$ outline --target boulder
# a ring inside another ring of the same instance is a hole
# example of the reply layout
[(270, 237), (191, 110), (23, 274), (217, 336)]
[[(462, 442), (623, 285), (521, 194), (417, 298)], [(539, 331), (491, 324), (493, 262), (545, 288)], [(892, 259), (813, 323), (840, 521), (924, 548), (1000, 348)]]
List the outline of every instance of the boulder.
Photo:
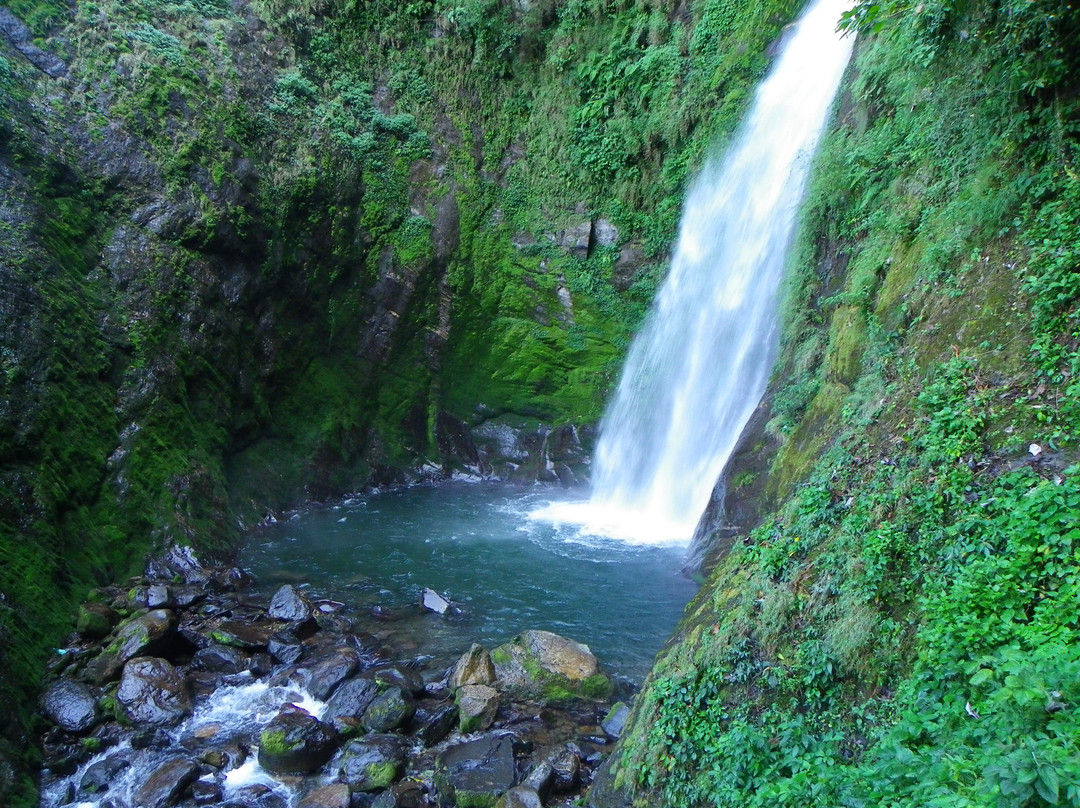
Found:
[(617, 227), (609, 220), (601, 218), (595, 221), (593, 225), (593, 236), (595, 244), (599, 246), (608, 247), (617, 245), (619, 241), (619, 235)]
[(192, 711), (192, 703), (183, 677), (170, 663), (163, 659), (152, 657), (138, 657), (131, 660), (125, 665), (120, 684), (116, 692), (117, 699), (127, 716), (135, 723), (156, 726), (173, 726)]
[[(373, 679), (358, 677), (345, 682), (337, 688), (328, 703), (323, 718), (333, 725), (337, 731), (344, 733), (351, 729), (350, 722), (359, 722), (367, 709), (378, 694), (378, 686)], [(349, 722), (342, 722), (342, 719), (349, 719)]]
[(512, 739), (508, 734), (489, 734), (477, 739), (453, 745), (439, 754), (436, 760), (435, 782), (443, 802), (457, 805), (492, 806), (500, 796), (515, 785), (515, 770)]
[(298, 622), (306, 620), (311, 616), (312, 609), (311, 604), (307, 597), (290, 585), (286, 584), (279, 588), (271, 600), (268, 610), (269, 616), (275, 619), (293, 622)]
[(156, 609), (165, 608), (173, 605), (173, 600), (168, 586), (158, 584), (148, 587), (146, 595), (147, 607), (151, 609)]
[(490, 728), (494, 722), (499, 706), (499, 692), (486, 685), (465, 685), (457, 691), (456, 700), (459, 712), (459, 724), (461, 731), (466, 733), (485, 730)]
[(354, 648), (343, 646), (334, 650), (331, 655), (311, 667), (307, 672), (306, 681), (307, 689), (316, 699), (324, 701), (330, 697), (334, 691), (340, 684), (354, 675), (359, 670), (361, 661), (359, 653)]
[(367, 792), (385, 789), (400, 777), (404, 770), (406, 758), (406, 742), (400, 736), (385, 734), (372, 734), (361, 739), (353, 740), (345, 747), (340, 772), (341, 778), (353, 792)]
[(523, 632), (510, 642), (496, 648), (491, 654), (499, 688), (519, 697), (549, 703), (563, 703), (581, 698), (602, 699), (610, 694), (612, 686), (610, 680), (600, 672), (597, 659), (586, 645), (547, 631), (532, 630)]
[(159, 608), (131, 618), (120, 625), (112, 642), (87, 667), (87, 673), (94, 682), (99, 684), (115, 679), (126, 662), (138, 656), (152, 654), (165, 643), (175, 631), (176, 624), (174, 614), (169, 610)]
[(457, 662), (448, 683), (453, 691), (466, 685), (493, 685), (496, 679), (495, 669), (490, 654), (480, 645), (474, 643), (466, 653), (461, 656)]
[(268, 771), (279, 773), (302, 773), (313, 772), (327, 763), (337, 748), (338, 735), (331, 726), (317, 719), (305, 710), (289, 704), (267, 724), (260, 735), (258, 757), (259, 764)]
[(624, 702), (616, 702), (610, 709), (601, 723), (601, 727), (606, 734), (615, 739), (620, 738), (630, 713), (629, 707)]
[(361, 719), (363, 726), (370, 731), (377, 732), (388, 732), (401, 726), (411, 719), (415, 712), (416, 706), (415, 700), (409, 691), (398, 687), (390, 687), (378, 694), (365, 710)]
[(292, 632), (287, 630), (274, 633), (268, 640), (267, 649), (270, 654), (281, 663), (290, 665), (296, 663), (304, 653), (304, 647), (301, 639)]
[(137, 788), (134, 795), (134, 804), (142, 808), (168, 808), (180, 802), (188, 788), (198, 776), (199, 769), (196, 762), (186, 757), (176, 757), (163, 761), (150, 777)]
[(74, 680), (64, 679), (49, 686), (45, 691), (42, 698), (42, 708), (46, 715), (55, 723), (67, 732), (80, 733), (89, 729), (97, 723), (99, 715), (96, 697), (90, 687)]

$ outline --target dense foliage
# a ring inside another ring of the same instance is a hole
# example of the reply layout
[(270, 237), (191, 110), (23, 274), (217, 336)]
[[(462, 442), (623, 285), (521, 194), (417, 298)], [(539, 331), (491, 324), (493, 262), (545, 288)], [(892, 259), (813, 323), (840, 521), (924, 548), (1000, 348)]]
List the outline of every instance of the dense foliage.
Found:
[(1080, 119), (1077, 12), (1062, 3), (863, 4), (845, 18), (862, 32), (855, 79), (838, 127), (823, 149), (803, 224), (787, 306), (784, 352), (768, 429), (783, 442), (768, 474), (776, 511), (719, 565), (688, 613), (679, 643), (659, 659), (624, 750), (618, 779), (642, 799), (673, 805), (889, 805), (1002, 806), (1080, 805), (1080, 550), (1076, 404), (1078, 267), (1075, 236), (1080, 210), (1075, 160)]

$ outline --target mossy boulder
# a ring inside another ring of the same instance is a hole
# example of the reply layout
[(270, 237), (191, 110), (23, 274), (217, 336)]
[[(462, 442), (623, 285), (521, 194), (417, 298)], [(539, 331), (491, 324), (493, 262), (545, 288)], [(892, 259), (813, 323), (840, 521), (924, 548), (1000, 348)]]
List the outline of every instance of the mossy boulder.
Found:
[(269, 722), (260, 735), (258, 758), (259, 764), (268, 771), (280, 773), (304, 773), (316, 771), (329, 761), (337, 747), (338, 735), (331, 726), (317, 719), (305, 710), (293, 705), (289, 705)]
[(352, 741), (345, 748), (340, 773), (342, 779), (352, 792), (364, 792), (379, 791), (387, 788), (400, 777), (405, 768), (406, 741), (399, 736), (387, 734), (374, 734)]
[(609, 696), (612, 689), (611, 681), (600, 671), (598, 661), (587, 646), (565, 637), (547, 631), (531, 630), (521, 633), (510, 642), (496, 648), (491, 655), (495, 670), (498, 688), (516, 697), (548, 703), (564, 703), (578, 699), (601, 700)]
[(106, 604), (94, 602), (87, 602), (80, 606), (77, 617), (76, 630), (79, 635), (88, 639), (100, 639), (107, 636), (120, 619), (119, 614)]
[(440, 753), (436, 761), (435, 784), (443, 804), (449, 803), (459, 807), (474, 806), (481, 808), (490, 808), (495, 805), (499, 797), (515, 785), (516, 777), (511, 736), (493, 733), (474, 740), (452, 745)]
[(495, 669), (490, 655), (481, 645), (474, 643), (466, 653), (461, 656), (456, 664), (449, 681), (449, 685), (454, 691), (466, 685), (493, 685), (496, 679)]
[(173, 726), (192, 712), (192, 703), (185, 679), (179, 671), (166, 660), (152, 657), (138, 657), (126, 663), (120, 684), (116, 692), (116, 697), (126, 716), (134, 723), (153, 726)]
[(456, 702), (459, 712), (459, 728), (465, 733), (485, 730), (491, 727), (494, 722), (498, 710), (500, 698), (498, 691), (486, 685), (478, 684), (476, 685), (466, 685), (458, 690), (456, 697)]
[(389, 687), (377, 696), (364, 711), (362, 718), (362, 723), (365, 728), (374, 732), (388, 732), (403, 725), (414, 715), (416, 708), (415, 699), (409, 691), (399, 687)]

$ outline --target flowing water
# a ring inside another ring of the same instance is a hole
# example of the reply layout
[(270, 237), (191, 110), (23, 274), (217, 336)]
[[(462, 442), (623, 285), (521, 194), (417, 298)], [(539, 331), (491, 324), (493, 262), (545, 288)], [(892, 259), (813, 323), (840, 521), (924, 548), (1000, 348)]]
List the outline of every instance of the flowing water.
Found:
[(584, 524), (584, 532), (619, 536), (633, 542), (687, 544), (708, 502), (712, 490), (742, 430), (764, 393), (777, 346), (777, 291), (810, 163), (850, 54), (852, 39), (835, 33), (836, 23), (850, 0), (815, 0), (787, 37), (774, 68), (758, 90), (751, 110), (727, 153), (709, 161), (689, 192), (671, 269), (643, 328), (633, 343), (614, 399), (606, 414), (593, 466), (593, 493), (589, 504), (544, 512), (547, 519)]

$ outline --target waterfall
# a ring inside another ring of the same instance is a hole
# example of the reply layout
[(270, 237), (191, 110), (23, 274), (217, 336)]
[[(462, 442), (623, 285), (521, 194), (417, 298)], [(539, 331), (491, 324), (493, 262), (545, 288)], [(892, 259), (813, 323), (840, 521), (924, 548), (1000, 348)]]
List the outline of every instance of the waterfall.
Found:
[(617, 391), (605, 415), (594, 460), (593, 495), (588, 505), (569, 512), (563, 506), (543, 517), (583, 524), (583, 532), (616, 537), (639, 543), (688, 543), (741, 431), (764, 394), (778, 342), (777, 292), (811, 160), (851, 52), (852, 40), (834, 31), (850, 0), (814, 0), (786, 37), (773, 69), (757, 90), (753, 105), (726, 154), (710, 158), (688, 192), (672, 266), (643, 327), (632, 344)]

